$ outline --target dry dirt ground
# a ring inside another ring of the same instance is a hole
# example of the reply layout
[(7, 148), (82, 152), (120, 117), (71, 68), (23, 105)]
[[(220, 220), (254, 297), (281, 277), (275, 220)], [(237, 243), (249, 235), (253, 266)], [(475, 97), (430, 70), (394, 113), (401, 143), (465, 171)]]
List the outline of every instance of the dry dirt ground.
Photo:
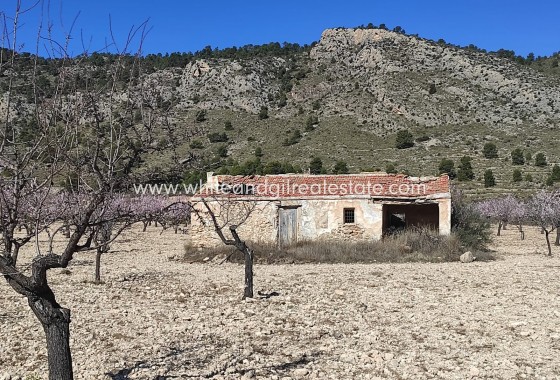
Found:
[[(147, 232), (129, 231), (104, 259), (103, 274), (106, 284), (93, 285), (93, 254), (81, 254), (72, 265), (69, 274), (54, 272), (51, 279), (60, 303), (72, 309), (72, 343), (76, 379), (301, 379), (560, 379), (560, 281), (560, 247), (555, 247), (555, 257), (544, 257), (544, 239), (536, 229), (530, 229), (526, 240), (522, 242), (513, 230), (508, 230), (493, 242), (500, 258), (493, 262), (426, 264), (332, 265), (276, 265), (256, 267), (256, 290), (280, 293), (270, 298), (242, 302), (242, 267), (235, 264), (192, 264), (168, 260), (169, 256), (181, 253), (188, 236), (152, 229)], [(0, 287), (0, 379), (47, 379), (43, 331), (23, 299), (1, 282)]]

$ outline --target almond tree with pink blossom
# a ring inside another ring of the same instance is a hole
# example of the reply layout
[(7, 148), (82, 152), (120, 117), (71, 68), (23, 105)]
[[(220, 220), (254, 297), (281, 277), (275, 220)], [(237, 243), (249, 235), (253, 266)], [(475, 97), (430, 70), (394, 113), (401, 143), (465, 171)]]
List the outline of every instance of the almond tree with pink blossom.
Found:
[(534, 195), (527, 203), (528, 219), (542, 229), (544, 233), (548, 250), (548, 255), (552, 256), (552, 249), (550, 239), (550, 235), (560, 224), (560, 190), (550, 191), (541, 190)]
[(498, 224), (497, 236), (501, 236), (501, 230), (506, 227), (508, 223), (518, 220), (521, 205), (520, 201), (510, 194), (504, 197), (491, 199), (480, 202), (477, 204), (477, 208), (481, 214), (492, 220)]

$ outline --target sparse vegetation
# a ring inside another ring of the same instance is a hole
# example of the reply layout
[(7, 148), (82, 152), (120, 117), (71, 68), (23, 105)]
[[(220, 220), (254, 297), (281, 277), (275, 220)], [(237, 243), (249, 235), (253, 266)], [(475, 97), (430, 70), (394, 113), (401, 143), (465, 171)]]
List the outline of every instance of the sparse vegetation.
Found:
[[(320, 242), (301, 242), (295, 245), (281, 249), (274, 246), (251, 244), (257, 254), (254, 259), (260, 264), (270, 264), (293, 263), (301, 264), (312, 263), (374, 263), (417, 262), (439, 262), (458, 261), (460, 256), (463, 252), (459, 238), (454, 234), (450, 236), (439, 236), (437, 232), (426, 229), (408, 230), (390, 236), (380, 241), (368, 242), (342, 242), (338, 241)], [(242, 259), (241, 255), (230, 255), (231, 251), (220, 249), (207, 249), (202, 252), (195, 252), (187, 246), (185, 260), (191, 261), (193, 252), (199, 258), (228, 255), (233, 262), (238, 262)], [(490, 253), (486, 255), (479, 255), (480, 259), (494, 259)]]

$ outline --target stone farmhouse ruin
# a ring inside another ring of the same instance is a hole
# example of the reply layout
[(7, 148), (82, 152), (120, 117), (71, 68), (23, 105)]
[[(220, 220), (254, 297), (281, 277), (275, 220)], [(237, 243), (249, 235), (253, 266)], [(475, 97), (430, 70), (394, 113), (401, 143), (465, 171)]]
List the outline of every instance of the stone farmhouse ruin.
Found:
[(351, 241), (378, 240), (385, 235), (404, 228), (417, 227), (427, 227), (435, 229), (442, 235), (450, 234), (451, 227), (451, 201), (449, 177), (445, 175), (438, 177), (412, 177), (400, 174), (376, 173), (325, 175), (291, 174), (256, 176), (236, 176), (207, 174), (207, 182), (192, 199), (198, 217), (192, 219), (190, 230), (191, 244), (195, 247), (214, 247), (222, 244), (214, 229), (212, 221), (202, 201), (204, 199), (220, 223), (226, 236), (230, 233), (228, 225), (236, 225), (238, 233), (244, 240), (264, 244), (276, 244), (284, 246), (303, 241), (326, 240), (330, 239)]

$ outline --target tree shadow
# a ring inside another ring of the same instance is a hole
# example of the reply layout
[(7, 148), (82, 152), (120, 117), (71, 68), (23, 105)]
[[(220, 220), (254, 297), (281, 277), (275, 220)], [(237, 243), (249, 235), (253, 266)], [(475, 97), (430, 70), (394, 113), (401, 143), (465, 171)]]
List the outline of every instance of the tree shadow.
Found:
[[(318, 352), (313, 354), (303, 354), (297, 357), (284, 362), (257, 366), (249, 366), (236, 369), (233, 371), (229, 370), (231, 366), (236, 366), (236, 364), (222, 366), (218, 369), (211, 371), (206, 371), (200, 365), (201, 363), (208, 364), (207, 358), (202, 358), (198, 361), (192, 359), (177, 365), (177, 368), (166, 370), (170, 372), (163, 375), (154, 375), (153, 380), (163, 380), (193, 378), (211, 378), (215, 376), (229, 374), (227, 375), (236, 374), (243, 375), (249, 372), (258, 373), (267, 372), (268, 375), (278, 375), (287, 374), (294, 369), (304, 366), (319, 356)], [(111, 372), (105, 373), (111, 380), (129, 380), (131, 374), (140, 369), (149, 369), (153, 367), (154, 371), (161, 368), (157, 368), (157, 364), (142, 360), (126, 368)], [(184, 354), (188, 354), (188, 350), (172, 347), (170, 352), (159, 358), (161, 361), (171, 357), (178, 357)], [(192, 371), (180, 373), (180, 369), (185, 370), (190, 362), (192, 366)], [(236, 361), (237, 364), (242, 363), (247, 358), (239, 356)]]
[(280, 293), (273, 291), (268, 293), (259, 291), (257, 291), (257, 293), (260, 299), (268, 299), (275, 296), (280, 296)]

